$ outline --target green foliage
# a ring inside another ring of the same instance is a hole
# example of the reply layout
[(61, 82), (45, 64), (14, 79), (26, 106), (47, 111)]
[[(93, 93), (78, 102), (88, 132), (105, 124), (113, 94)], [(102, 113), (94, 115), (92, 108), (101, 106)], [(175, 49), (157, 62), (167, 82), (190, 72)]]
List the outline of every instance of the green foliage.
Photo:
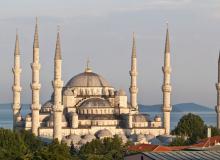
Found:
[(200, 116), (190, 113), (188, 114), (183, 116), (178, 123), (177, 127), (172, 131), (172, 134), (175, 134), (181, 136), (188, 137), (186, 144), (191, 144), (195, 143), (199, 140), (205, 138), (207, 135), (207, 128), (204, 122)]
[(129, 143), (123, 145), (122, 141), (117, 135), (112, 138), (105, 138), (101, 140), (96, 139), (91, 142), (86, 144), (82, 146), (80, 150), (75, 149), (74, 146), (70, 147), (66, 146), (66, 144), (61, 144), (56, 140), (49, 144), (44, 144), (40, 139), (36, 137), (31, 133), (27, 131), (16, 132), (6, 129), (0, 129), (0, 159), (9, 160), (113, 160), (122, 160), (124, 155), (126, 154), (126, 148)]
[(115, 136), (112, 138), (105, 138), (102, 140), (96, 139), (91, 142), (86, 144), (82, 146), (78, 154), (81, 159), (86, 160), (113, 160), (111, 159), (118, 160), (122, 160), (124, 155), (125, 155), (127, 145), (123, 145), (121, 138), (117, 137), (119, 136)]
[(14, 133), (10, 130), (6, 129), (0, 129), (0, 159), (10, 160), (15, 159), (21, 159), (25, 158), (26, 155), (28, 155), (28, 151), (27, 147), (24, 142), (22, 138), (20, 137), (18, 133)]
[(182, 146), (187, 145), (187, 142), (184, 137), (180, 136), (182, 137), (177, 137), (168, 145), (173, 146)]

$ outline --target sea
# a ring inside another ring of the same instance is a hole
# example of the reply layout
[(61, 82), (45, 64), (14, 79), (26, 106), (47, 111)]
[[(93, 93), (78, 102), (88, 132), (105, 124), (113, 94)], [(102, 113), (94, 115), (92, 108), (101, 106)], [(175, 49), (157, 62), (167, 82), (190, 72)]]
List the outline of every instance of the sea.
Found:
[[(13, 124), (12, 111), (11, 104), (0, 104), (0, 128), (3, 128), (12, 129)], [(191, 112), (191, 113), (199, 115), (203, 120), (205, 123), (205, 124), (209, 125), (216, 126), (216, 114), (214, 110), (213, 111), (203, 112), (195, 111), (197, 112)], [(171, 112), (171, 129), (174, 129), (178, 122), (180, 118), (184, 115), (188, 114), (190, 112)], [(22, 106), (21, 112), (22, 116), (25, 116), (26, 114), (31, 112), (30, 107), (30, 105), (26, 104)], [(146, 114), (150, 115), (151, 119), (152, 118), (156, 115), (161, 115), (162, 117), (162, 113), (160, 112), (152, 112), (148, 111)], [(146, 113), (144, 112), (143, 112), (141, 113)]]

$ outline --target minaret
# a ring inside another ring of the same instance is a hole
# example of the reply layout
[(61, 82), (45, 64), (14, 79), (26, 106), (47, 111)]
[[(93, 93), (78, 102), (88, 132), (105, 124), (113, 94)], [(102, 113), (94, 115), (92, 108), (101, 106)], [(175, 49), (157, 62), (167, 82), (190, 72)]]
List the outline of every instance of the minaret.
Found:
[(220, 52), (219, 52), (218, 67), (218, 83), (216, 83), (217, 97), (217, 104), (215, 110), (216, 108), (217, 118), (217, 128), (220, 129)]
[(165, 134), (168, 135), (170, 134), (170, 113), (172, 109), (171, 102), (171, 77), (170, 79), (171, 73), (170, 55), (170, 49), (169, 34), (168, 27), (167, 25), (166, 37), (165, 48), (164, 65), (162, 68), (164, 74), (164, 78), (162, 87), (163, 95), (163, 109), (164, 117), (163, 115), (164, 121)]
[(61, 69), (62, 62), (61, 51), (60, 42), (60, 38), (59, 31), (58, 29), (57, 37), (55, 54), (54, 61), (54, 80), (52, 83), (54, 90), (54, 104), (53, 108), (54, 116), (53, 122), (54, 126), (53, 131), (53, 138), (58, 140), (60, 142), (62, 138), (62, 119), (63, 111), (62, 98), (62, 94), (63, 80), (62, 82), (61, 77), (62, 67)]
[(133, 32), (133, 44), (132, 49), (131, 64), (130, 77), (131, 75), (130, 89), (129, 87), (130, 93), (130, 99), (131, 107), (136, 110), (138, 110), (137, 97), (138, 88), (137, 87), (137, 63), (136, 50), (136, 46), (135, 35)]
[(32, 133), (38, 136), (39, 120), (39, 111), (41, 107), (40, 102), (40, 91), (41, 85), (39, 81), (40, 81), (40, 75), (39, 75), (41, 64), (40, 66), (39, 59), (39, 48), (38, 31), (38, 22), (36, 18), (35, 34), (34, 36), (33, 53), (33, 63), (31, 64), (32, 72), (32, 82), (31, 86), (32, 92), (32, 103), (31, 107), (32, 113)]
[(14, 66), (12, 70), (14, 75), (14, 83), (12, 87), (13, 95), (13, 102), (12, 106), (13, 112), (13, 128), (15, 131), (16, 127), (16, 118), (20, 113), (21, 106), (20, 101), (21, 86), (20, 85), (20, 76), (22, 69), (21, 71), (20, 64), (20, 53), (19, 42), (18, 33), (16, 33), (15, 52), (14, 50)]

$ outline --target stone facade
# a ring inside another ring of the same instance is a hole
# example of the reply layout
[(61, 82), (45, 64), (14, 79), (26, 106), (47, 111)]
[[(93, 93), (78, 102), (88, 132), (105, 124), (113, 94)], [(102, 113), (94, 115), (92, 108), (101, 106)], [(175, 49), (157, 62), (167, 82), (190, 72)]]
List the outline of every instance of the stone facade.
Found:
[[(131, 103), (128, 103), (128, 99), (125, 91), (116, 89), (100, 75), (93, 72), (91, 68), (87, 65), (85, 71), (73, 77), (63, 87), (63, 82), (61, 77), (62, 71), (62, 64), (60, 38), (59, 32), (58, 31), (54, 63), (54, 79), (52, 83), (54, 91), (50, 99), (41, 107), (39, 96), (40, 85), (39, 80), (39, 72), (40, 68), (39, 59), (39, 50), (37, 25), (36, 23), (33, 60), (32, 66), (33, 78), (31, 87), (32, 89), (32, 106), (31, 104), (32, 113), (27, 114), (26, 117), (21, 117), (19, 107), (14, 107), (14, 123), (15, 129), (20, 129), (31, 130), (36, 135), (46, 138), (57, 138), (60, 142), (62, 139), (69, 144), (69, 140), (78, 137), (77, 144), (79, 139), (84, 144), (90, 137), (90, 141), (94, 137), (98, 138), (109, 137), (117, 134), (123, 138), (123, 140), (132, 139), (135, 135), (137, 141), (137, 136), (139, 135), (148, 137), (151, 135), (156, 136), (158, 135), (169, 134), (170, 126), (170, 113), (171, 109), (170, 100), (170, 93), (171, 89), (170, 82), (170, 55), (166, 46), (165, 63), (163, 68), (164, 74), (164, 85), (163, 83), (164, 103), (163, 107), (164, 115), (164, 127), (160, 116), (157, 116), (152, 119), (149, 115), (139, 113), (137, 99), (137, 62), (135, 38), (133, 34), (133, 43), (131, 61), (131, 67), (130, 74), (131, 78), (130, 89), (130, 99)], [(20, 75), (20, 69), (14, 69), (17, 70), (15, 77), (15, 84), (19, 89), (13, 90), (14, 96), (14, 105), (20, 106), (20, 97), (18, 93), (20, 94)], [(20, 68), (20, 64), (18, 62), (18, 57), (15, 53), (15, 68)], [(168, 37), (166, 42), (168, 44)], [(87, 137), (86, 139), (82, 137)]]

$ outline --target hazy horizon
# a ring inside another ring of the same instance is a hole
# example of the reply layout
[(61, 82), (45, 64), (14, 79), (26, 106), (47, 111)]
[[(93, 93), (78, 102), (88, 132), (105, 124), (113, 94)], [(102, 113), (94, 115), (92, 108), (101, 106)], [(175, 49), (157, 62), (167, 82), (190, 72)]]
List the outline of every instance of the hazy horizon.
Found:
[(204, 1), (206, 0), (139, 0), (138, 2), (134, 0), (128, 0), (125, 2), (121, 0), (108, 0), (104, 1), (98, 0), (90, 1), (68, 0), (64, 1), (52, 0), (42, 1), (44, 0), (32, 1), (27, 0), (19, 1), (6, 1), (0, 0), (1, 9), (0, 12), (0, 73), (2, 78), (0, 80), (0, 103), (12, 103), (12, 92), (13, 76), (12, 71), (16, 28), (18, 28), (20, 42), (22, 75), (22, 103), (31, 103), (31, 91), (30, 87), (31, 79), (31, 69), (33, 40), (35, 21), (35, 17), (39, 16), (39, 30), (41, 75), (41, 100), (42, 104), (49, 99), (52, 93), (53, 65), (57, 26), (61, 25), (61, 42), (63, 62), (62, 71), (62, 78), (65, 84), (75, 75), (84, 71), (86, 61), (89, 57), (93, 71), (103, 76), (111, 85), (117, 89), (123, 88), (129, 96), (130, 75), (129, 77), (132, 38), (132, 32), (136, 32), (138, 69), (138, 103), (149, 105), (162, 103), (162, 93), (161, 88), (163, 77), (162, 71), (166, 25), (166, 21), (169, 21), (169, 27), (171, 44), (172, 72), (172, 104), (187, 102), (192, 102), (211, 107), (216, 106), (216, 93), (215, 84), (217, 81), (217, 65), (220, 46), (220, 2), (217, 0)]

